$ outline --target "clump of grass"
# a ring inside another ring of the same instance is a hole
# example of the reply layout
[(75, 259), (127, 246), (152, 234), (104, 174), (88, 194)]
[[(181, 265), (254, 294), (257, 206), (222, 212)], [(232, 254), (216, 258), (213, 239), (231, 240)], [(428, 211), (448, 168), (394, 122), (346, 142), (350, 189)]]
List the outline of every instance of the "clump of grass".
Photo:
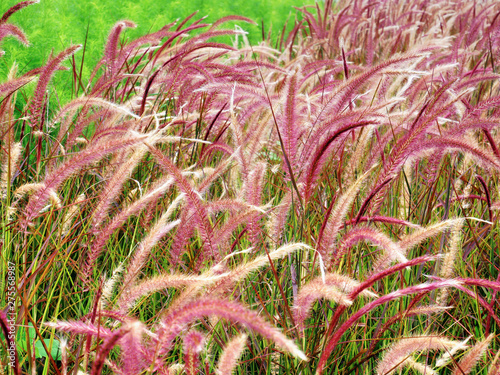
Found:
[[(242, 16), (226, 17), (211, 25), (193, 17), (120, 45), (120, 34), (134, 23), (121, 20), (110, 31), (103, 57), (84, 86), (85, 93), (51, 114), (45, 93), (51, 79), (80, 48), (74, 45), (51, 57), (44, 66), (19, 78), (14, 67), (7, 81), (0, 84), (0, 117), (2, 140), (2, 261), (16, 263), (16, 318), (19, 372), (41, 369), (45, 373), (173, 373), (181, 369), (187, 373), (390, 373), (405, 367), (421, 373), (497, 372), (494, 357), (499, 320), (496, 296), (500, 286), (495, 258), (498, 247), (498, 117), (499, 89), (495, 63), (500, 48), (498, 3), (397, 2), (390, 7), (365, 1), (301, 8), (304, 19), (274, 47), (268, 42), (240, 47), (217, 41), (221, 37), (242, 37), (241, 31), (223, 28), (223, 24), (247, 20)], [(35, 86), (23, 109), (15, 106), (25, 84)], [(15, 26), (3, 27), (24, 42), (25, 38)], [(477, 343), (460, 355), (469, 335)], [(7, 12), (0, 23), (26, 5), (27, 1)], [(445, 349), (448, 353), (439, 359), (436, 351)], [(186, 33), (193, 30), (200, 32), (187, 39)], [(74, 81), (83, 80), (75, 69)], [(429, 350), (425, 359), (416, 354)]]

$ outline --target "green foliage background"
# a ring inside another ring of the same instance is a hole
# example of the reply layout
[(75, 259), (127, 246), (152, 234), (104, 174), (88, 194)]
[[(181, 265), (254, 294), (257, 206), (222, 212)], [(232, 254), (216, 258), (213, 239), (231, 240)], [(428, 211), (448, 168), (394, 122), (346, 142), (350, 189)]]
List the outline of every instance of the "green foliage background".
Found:
[[(26, 34), (31, 44), (28, 48), (11, 37), (5, 39), (1, 46), (5, 54), (0, 60), (0, 81), (5, 81), (8, 73), (15, 61), (19, 64), (19, 74), (44, 64), (52, 51), (56, 54), (72, 44), (84, 44), (88, 28), (88, 35), (82, 79), (88, 78), (93, 68), (102, 55), (106, 38), (111, 28), (117, 21), (127, 19), (137, 23), (136, 29), (127, 29), (123, 36), (127, 38), (135, 38), (150, 32), (159, 30), (163, 26), (178, 19), (182, 20), (195, 11), (200, 11), (192, 20), (207, 16), (206, 22), (210, 23), (224, 16), (234, 14), (246, 16), (256, 21), (258, 25), (240, 24), (247, 32), (251, 43), (257, 43), (262, 39), (261, 23), (264, 22), (266, 33), (271, 29), (273, 38), (276, 39), (288, 19), (290, 27), (298, 15), (293, 6), (300, 7), (307, 4), (313, 4), (315, 0), (262, 0), (256, 1), (212, 0), (194, 0), (190, 1), (178, 0), (84, 0), (80, 1), (66, 0), (41, 0), (40, 4), (34, 4), (13, 15), (9, 21), (20, 27)], [(71, 84), (68, 74), (59, 72), (55, 77), (53, 83), (59, 88), (58, 95), (70, 95), (71, 88), (66, 86)], [(0, 7), (1, 14), (21, 0), (2, 0)], [(83, 54), (82, 49), (75, 55), (76, 63), (80, 65)], [(224, 25), (229, 28), (234, 27), (234, 22)]]

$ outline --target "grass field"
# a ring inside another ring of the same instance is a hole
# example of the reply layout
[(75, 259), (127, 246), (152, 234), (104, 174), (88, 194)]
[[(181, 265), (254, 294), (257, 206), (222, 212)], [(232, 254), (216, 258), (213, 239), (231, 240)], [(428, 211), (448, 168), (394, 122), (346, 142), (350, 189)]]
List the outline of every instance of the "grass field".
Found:
[[(230, 43), (242, 34), (233, 26), (241, 17), (214, 19), (206, 26), (196, 17), (160, 30), (160, 17), (147, 24), (148, 15), (162, 13), (152, 6), (98, 9), (107, 18), (92, 18), (93, 32), (86, 68), (80, 69), (87, 19), (76, 22), (61, 19), (60, 42), (40, 48), (30, 34), (29, 20), (50, 9), (26, 1), (0, 18), (0, 41), (5, 51), (29, 38), (35, 51), (40, 68), (17, 65), (6, 55), (0, 57), (6, 73), (0, 83), (0, 198), (1, 232), (0, 369), (9, 374), (228, 374), (453, 374), (500, 375), (499, 315), (500, 103), (500, 4), (495, 1), (343, 1), (301, 9), (299, 22), (279, 38), (255, 37), (251, 45)], [(289, 11), (278, 9), (275, 16), (282, 25)], [(132, 30), (123, 17), (146, 26)], [(15, 27), (24, 19), (26, 36)], [(71, 9), (61, 6), (57, 12), (68, 15)], [(246, 17), (252, 9), (237, 9)]]

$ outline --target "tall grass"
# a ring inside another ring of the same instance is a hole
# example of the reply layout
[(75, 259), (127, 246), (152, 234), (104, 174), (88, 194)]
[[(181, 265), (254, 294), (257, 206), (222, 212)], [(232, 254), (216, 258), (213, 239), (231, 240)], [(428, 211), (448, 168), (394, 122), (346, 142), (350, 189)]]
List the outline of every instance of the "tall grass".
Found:
[[(498, 374), (498, 368), (498, 226), (500, 155), (498, 149), (499, 76), (496, 67), (500, 49), (500, 7), (495, 1), (477, 3), (417, 0), (413, 2), (348, 1), (301, 8), (303, 21), (276, 42), (266, 38), (258, 44), (224, 42), (227, 36), (241, 41), (244, 36), (227, 24), (252, 21), (241, 16), (227, 17), (209, 25), (195, 16), (121, 44), (121, 34), (135, 23), (120, 20), (109, 32), (103, 55), (86, 81), (73, 64), (72, 79), (82, 89), (79, 96), (56, 110), (51, 110), (47, 88), (66, 62), (82, 51), (79, 45), (67, 46), (38, 69), (22, 74), (14, 64), (0, 89), (2, 228), (2, 263), (15, 264), (17, 367), (9, 367), (6, 353), (0, 361), (14, 373), (70, 374), (213, 373), (389, 374), (398, 371), (428, 374)], [(8, 20), (17, 7), (0, 20), (0, 39), (10, 34), (26, 43), (26, 36)], [(4, 312), (0, 317), (5, 338), (9, 332)], [(2, 268), (2, 291), (6, 290), (7, 267)], [(27, 106), (16, 106), (18, 95), (25, 95)]]
[[(164, 2), (149, 0), (136, 1), (126, 0), (120, 2), (110, 1), (86, 1), (42, 0), (41, 2), (12, 15), (11, 20), (29, 36), (30, 47), (26, 48), (15, 41), (8, 38), (4, 39), (3, 48), (7, 53), (0, 62), (0, 75), (6, 76), (14, 63), (18, 63), (21, 74), (44, 64), (51, 55), (60, 51), (71, 44), (78, 43), (83, 45), (82, 51), (72, 57), (65, 66), (74, 65), (74, 69), (81, 78), (82, 84), (88, 80), (93, 68), (102, 55), (104, 43), (111, 27), (118, 21), (128, 19), (133, 20), (137, 27), (128, 29), (121, 37), (123, 41), (135, 39), (147, 33), (158, 30), (165, 25), (177, 20), (181, 21), (196, 11), (196, 18), (206, 17), (205, 23), (212, 23), (221, 17), (233, 14), (241, 14), (254, 19), (255, 25), (236, 21), (227, 26), (232, 29), (237, 25), (245, 30), (251, 43), (256, 44), (262, 40), (262, 24), (266, 38), (269, 33), (274, 41), (278, 38), (284, 27), (289, 31), (300, 13), (292, 7), (315, 3), (313, 1), (297, 0), (275, 1), (267, 0), (256, 3), (227, 1), (189, 1), (171, 0)], [(82, 93), (82, 88), (72, 80), (70, 71), (64, 71), (54, 77), (50, 90), (50, 108), (56, 108)], [(16, 4), (18, 0), (3, 0), (2, 11)], [(230, 37), (222, 39), (230, 45)]]

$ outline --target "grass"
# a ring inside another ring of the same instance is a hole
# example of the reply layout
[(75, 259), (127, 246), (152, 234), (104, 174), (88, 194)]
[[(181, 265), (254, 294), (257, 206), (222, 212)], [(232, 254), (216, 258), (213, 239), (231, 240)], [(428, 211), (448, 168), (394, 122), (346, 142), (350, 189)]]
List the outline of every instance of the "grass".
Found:
[[(155, 31), (176, 20), (183, 20), (194, 12), (198, 12), (197, 18), (207, 16), (204, 22), (211, 23), (222, 17), (235, 14), (245, 15), (255, 21), (255, 25), (239, 22), (235, 22), (249, 33), (248, 38), (254, 45), (262, 40), (262, 23), (267, 33), (271, 31), (272, 39), (276, 41), (288, 21), (288, 31), (297, 16), (297, 11), (291, 6), (301, 6), (312, 3), (303, 0), (297, 1), (262, 1), (257, 4), (248, 2), (220, 1), (216, 2), (204, 1), (177, 1), (159, 2), (151, 0), (136, 1), (128, 0), (118, 3), (114, 1), (95, 1), (73, 2), (62, 0), (44, 0), (12, 16), (12, 22), (19, 26), (29, 37), (30, 47), (26, 48), (10, 38), (4, 40), (1, 48), (7, 52), (0, 62), (0, 76), (6, 76), (13, 64), (18, 63), (20, 74), (45, 64), (50, 55), (59, 52), (71, 44), (83, 44), (86, 48), (73, 56), (78, 73), (84, 81), (88, 80), (92, 70), (102, 56), (104, 43), (112, 26), (118, 21), (127, 19), (136, 23), (137, 27), (124, 33), (123, 39), (131, 40), (150, 32)], [(52, 82), (54, 88), (51, 93), (55, 102), (65, 103), (70, 100), (73, 90), (70, 72), (60, 72)], [(16, 4), (17, 0), (6, 0), (1, 7), (3, 11)], [(231, 43), (228, 37), (224, 42)]]
[[(43, 56), (38, 70), (30, 73), (2, 56), (8, 75), (0, 84), (2, 282), (0, 362), (5, 372), (51, 374), (176, 374), (388, 374), (392, 373), (499, 374), (498, 352), (499, 230), (498, 224), (500, 156), (497, 113), (500, 99), (496, 62), (500, 48), (498, 6), (494, 1), (481, 4), (415, 1), (386, 5), (364, 1), (327, 4), (300, 10), (302, 21), (277, 40), (272, 37), (235, 47), (226, 42), (239, 36), (232, 17), (204, 27), (197, 15), (158, 34), (161, 19), (143, 23), (154, 7), (137, 9), (132, 20), (152, 28), (132, 30), (130, 24), (93, 20), (94, 30), (107, 38), (103, 46), (85, 47), (88, 72), (79, 68), (80, 49), (64, 38), (48, 63)], [(33, 4), (0, 21), (0, 37), (18, 30), (12, 27), (44, 4)], [(123, 19), (116, 7), (100, 13)], [(64, 27), (66, 33), (86, 31), (86, 27)], [(188, 38), (176, 28), (191, 30)], [(7, 355), (14, 344), (16, 356)]]

